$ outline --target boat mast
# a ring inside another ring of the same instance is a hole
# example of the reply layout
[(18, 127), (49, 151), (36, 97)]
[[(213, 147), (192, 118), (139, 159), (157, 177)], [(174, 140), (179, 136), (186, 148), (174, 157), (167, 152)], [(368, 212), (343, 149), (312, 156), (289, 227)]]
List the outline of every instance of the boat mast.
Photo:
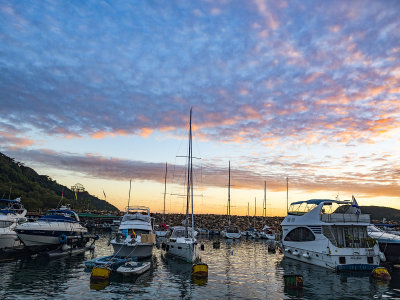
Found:
[[(186, 210), (185, 229), (185, 235), (187, 239), (188, 237), (188, 226), (189, 208), (191, 198), (190, 194), (191, 190), (191, 155), (192, 157), (191, 150), (192, 152), (191, 145), (191, 138), (192, 140), (191, 128), (192, 108), (190, 110), (189, 130), (189, 134), (188, 153), (188, 168), (187, 172), (188, 176), (187, 183), (187, 205)], [(192, 220), (193, 222), (193, 217)]]
[(250, 228), (250, 224), (249, 215), (249, 201), (248, 204), (248, 219), (247, 217), (248, 221), (248, 228)]
[(165, 222), (165, 206), (166, 192), (166, 188), (167, 172), (167, 162), (165, 165), (165, 180), (164, 195), (164, 199), (163, 214), (163, 218), (162, 220), (164, 224)]
[(255, 206), (254, 221), (254, 230), (256, 226), (256, 196), (255, 199)]
[(288, 177), (286, 178), (287, 184), (287, 215), (288, 213)]
[(129, 192), (128, 205), (128, 210), (129, 208), (130, 201), (131, 187), (131, 178), (130, 181), (130, 185)]
[(193, 198), (193, 166), (192, 141), (192, 128), (191, 123), (192, 109), (191, 107), (190, 116), (190, 146), (191, 150), (190, 155), (190, 174), (191, 192), (191, 201), (192, 219), (192, 236), (194, 239), (194, 216), (193, 205), (194, 207)]
[(228, 226), (229, 228), (231, 224), (230, 213), (230, 160), (229, 162), (229, 169), (228, 184)]
[(263, 210), (263, 226), (265, 225), (266, 211), (266, 181), (264, 181), (264, 195)]

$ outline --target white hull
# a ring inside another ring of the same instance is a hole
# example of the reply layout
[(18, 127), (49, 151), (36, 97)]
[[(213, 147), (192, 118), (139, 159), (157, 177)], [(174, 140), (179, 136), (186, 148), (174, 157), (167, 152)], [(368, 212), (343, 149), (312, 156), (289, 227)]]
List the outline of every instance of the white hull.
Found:
[(0, 233), (0, 249), (9, 248), (15, 248), (21, 245), (21, 243), (18, 238), (16, 233), (11, 231), (7, 233)]
[(175, 256), (186, 261), (187, 262), (191, 263), (197, 260), (199, 256), (199, 252), (198, 245), (193, 243), (182, 243), (169, 241), (168, 243), (167, 241), (167, 246), (166, 253)]
[(125, 276), (134, 275), (139, 275), (149, 270), (151, 265), (150, 262), (139, 263), (133, 262), (129, 262), (124, 265), (120, 266), (116, 271), (121, 274)]
[(136, 243), (132, 244), (128, 243), (123, 243), (111, 242), (112, 245), (114, 250), (114, 255), (117, 255), (123, 257), (131, 257), (144, 258), (152, 256), (153, 244)]
[(260, 238), (265, 239), (271, 240), (275, 240), (276, 239), (275, 235), (271, 234), (269, 234), (261, 232), (260, 234)]
[(66, 235), (68, 242), (73, 244), (82, 242), (81, 234), (87, 234), (87, 229), (78, 223), (47, 222), (39, 221), (37, 222), (29, 223), (25, 223), (17, 227), (17, 232), (18, 236), (25, 246), (33, 248), (47, 248), (56, 247), (62, 244), (60, 240), (60, 235)]
[[(342, 265), (340, 262), (340, 256), (345, 258), (346, 265), (358, 265), (361, 269), (362, 266), (369, 267), (378, 266), (380, 262), (379, 255), (378, 256), (379, 250), (377, 246), (372, 249), (354, 249), (360, 253), (358, 254), (350, 248), (342, 249), (338, 248), (334, 250), (335, 254), (330, 253), (317, 252), (297, 247), (291, 247), (287, 245), (283, 244), (282, 251), (285, 257), (326, 268), (333, 270), (335, 270)], [(370, 262), (368, 262), (367, 257), (367, 252), (370, 252), (370, 256), (374, 259)]]
[(239, 239), (241, 238), (241, 234), (240, 232), (238, 233), (231, 233), (223, 231), (223, 237), (229, 239)]

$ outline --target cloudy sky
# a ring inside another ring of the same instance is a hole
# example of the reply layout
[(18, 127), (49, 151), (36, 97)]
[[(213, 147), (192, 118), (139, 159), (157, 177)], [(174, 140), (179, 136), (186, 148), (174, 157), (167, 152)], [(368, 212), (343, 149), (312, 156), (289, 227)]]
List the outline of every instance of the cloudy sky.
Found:
[(187, 137), (189, 110), (193, 106), (194, 146), (195, 164), (195, 213), (224, 213), (226, 209), (229, 159), (232, 167), (232, 214), (247, 214), (248, 202), (253, 215), (256, 198), (257, 216), (261, 214), (265, 180), (267, 187), (267, 215), (284, 215), (286, 211), (286, 177), (289, 177), (289, 202), (313, 198), (356, 197), (361, 205), (379, 205), (400, 208), (400, 1), (269, 1), (263, 0), (177, 1), (0, 1), (0, 151), (67, 186), (80, 182), (91, 193), (107, 200), (121, 209), (127, 205), (130, 178), (132, 181), (132, 198), (135, 204), (148, 205), (154, 211), (162, 211), (164, 186), (165, 163), (168, 163), (167, 190), (167, 212), (184, 212), (184, 177)]

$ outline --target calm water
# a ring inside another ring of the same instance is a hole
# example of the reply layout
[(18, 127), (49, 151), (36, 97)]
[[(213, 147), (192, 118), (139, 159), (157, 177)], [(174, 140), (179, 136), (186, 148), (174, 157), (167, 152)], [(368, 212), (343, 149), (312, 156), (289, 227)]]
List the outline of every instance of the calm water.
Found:
[[(162, 249), (154, 248), (152, 260), (153, 269), (139, 277), (124, 278), (113, 274), (107, 284), (90, 283), (90, 272), (85, 271), (84, 261), (96, 257), (112, 254), (111, 246), (107, 246), (109, 235), (102, 235), (96, 246), (95, 251), (69, 258), (63, 258), (50, 261), (39, 259), (29, 259), (0, 264), (0, 273), (2, 277), (0, 283), (0, 299), (47, 299), (51, 298), (64, 299), (138, 299), (177, 299), (181, 298), (208, 299), (253, 299), (257, 298), (268, 299), (289, 299), (293, 298), (308, 299), (400, 299), (400, 270), (392, 272), (392, 281), (388, 284), (379, 283), (371, 280), (368, 275), (337, 274), (325, 269), (286, 259), (279, 253), (274, 254), (268, 253), (266, 243), (261, 241), (257, 242), (244, 240), (231, 242), (221, 241), (221, 249), (213, 249), (211, 240), (204, 239), (200, 241), (205, 245), (205, 251), (201, 252), (203, 261), (209, 265), (209, 276), (207, 281), (193, 281), (191, 277), (191, 265), (176, 260), (164, 258)], [(301, 292), (285, 289), (283, 283), (283, 274), (303, 274), (304, 288)]]

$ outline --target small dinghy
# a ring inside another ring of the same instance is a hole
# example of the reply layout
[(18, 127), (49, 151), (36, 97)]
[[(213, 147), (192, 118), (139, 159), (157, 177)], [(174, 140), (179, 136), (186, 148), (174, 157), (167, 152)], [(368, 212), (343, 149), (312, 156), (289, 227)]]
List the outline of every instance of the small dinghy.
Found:
[(126, 276), (129, 275), (139, 275), (149, 270), (151, 265), (151, 263), (149, 262), (135, 262), (131, 261), (133, 262), (127, 262), (123, 265), (117, 268), (116, 271), (117, 272), (121, 274)]
[(110, 267), (113, 270), (115, 270), (122, 265), (123, 265), (128, 262), (132, 262), (137, 258), (120, 258), (122, 257), (111, 255), (113, 256), (108, 256), (96, 258), (91, 260), (85, 261), (85, 264), (86, 268), (92, 268), (106, 266)]

